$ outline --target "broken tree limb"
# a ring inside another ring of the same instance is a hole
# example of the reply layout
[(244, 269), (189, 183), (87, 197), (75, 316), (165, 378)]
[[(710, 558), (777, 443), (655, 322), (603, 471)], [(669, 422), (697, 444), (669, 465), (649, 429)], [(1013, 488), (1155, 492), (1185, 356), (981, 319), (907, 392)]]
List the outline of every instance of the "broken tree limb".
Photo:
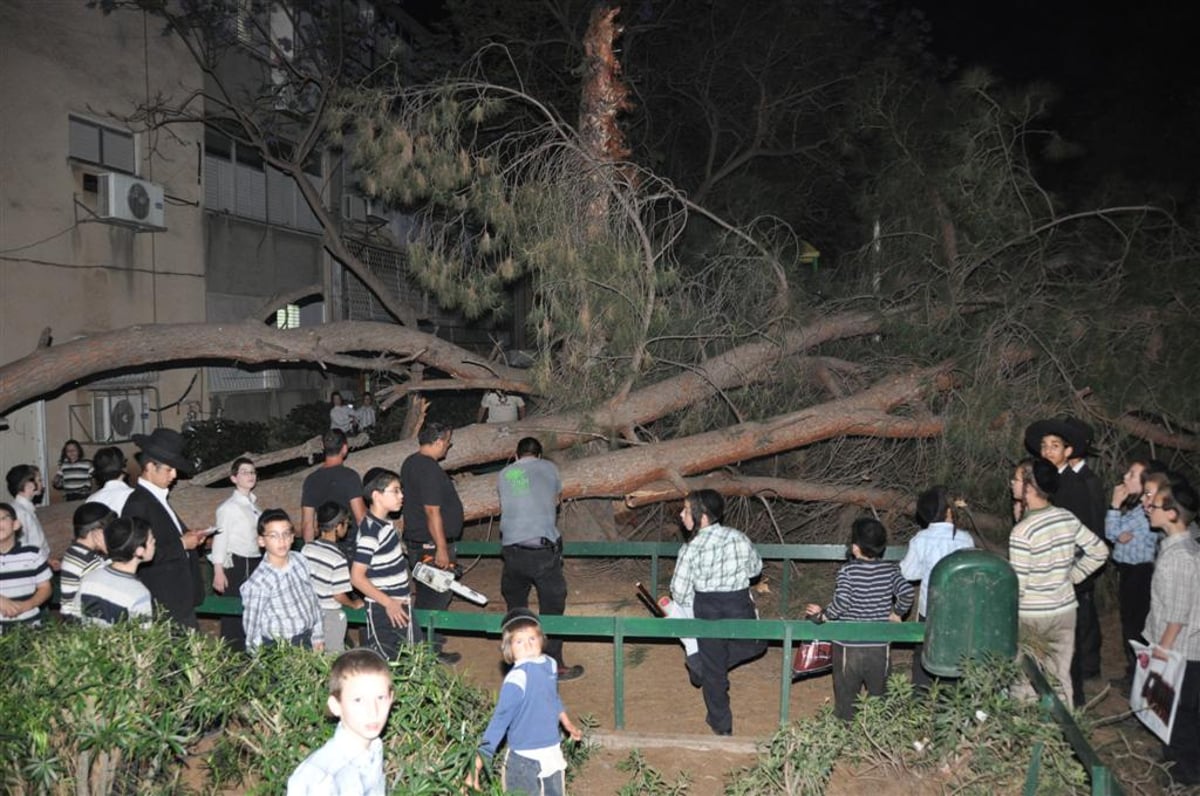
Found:
[(50, 394), (92, 376), (119, 369), (144, 368), (180, 360), (247, 363), (266, 363), (290, 360), (318, 362), (352, 368), (375, 369), (381, 362), (379, 354), (410, 356), (419, 351), (422, 363), (458, 378), (495, 378), (517, 382), (527, 381), (524, 372), (498, 364), (480, 365), (475, 354), (430, 334), (392, 324), (369, 322), (337, 322), (315, 327), (282, 330), (262, 324), (162, 324), (130, 327), (95, 335), (37, 351), (0, 368), (0, 414), (33, 399)]
[(702, 489), (712, 489), (726, 496), (767, 496), (793, 501), (844, 503), (886, 511), (896, 510), (910, 511), (914, 504), (913, 495), (903, 491), (870, 487), (766, 477), (744, 477), (725, 472), (684, 479), (682, 491), (676, 484), (666, 480), (650, 482), (625, 495), (624, 503), (629, 509), (666, 501), (681, 499), (686, 492)]

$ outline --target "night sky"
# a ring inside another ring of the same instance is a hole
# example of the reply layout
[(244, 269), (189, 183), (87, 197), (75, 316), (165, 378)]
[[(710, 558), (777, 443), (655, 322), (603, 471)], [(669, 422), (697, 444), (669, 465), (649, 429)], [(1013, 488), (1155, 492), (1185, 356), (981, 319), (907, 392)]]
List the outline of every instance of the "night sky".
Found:
[(1200, 121), (1200, 104), (1197, 91), (1196, 42), (1200, 32), (1200, 4), (1179, 2), (1087, 3), (1076, 0), (1010, 0), (1006, 2), (974, 2), (959, 0), (913, 0), (933, 24), (934, 47), (939, 53), (953, 56), (960, 66), (983, 63), (1015, 85), (1041, 79), (1059, 86), (1063, 93), (1050, 124), (1086, 147), (1090, 156), (1079, 165), (1092, 180), (1102, 173), (1118, 173), (1135, 182), (1168, 183), (1179, 200), (1191, 199), (1200, 148), (1195, 127)]

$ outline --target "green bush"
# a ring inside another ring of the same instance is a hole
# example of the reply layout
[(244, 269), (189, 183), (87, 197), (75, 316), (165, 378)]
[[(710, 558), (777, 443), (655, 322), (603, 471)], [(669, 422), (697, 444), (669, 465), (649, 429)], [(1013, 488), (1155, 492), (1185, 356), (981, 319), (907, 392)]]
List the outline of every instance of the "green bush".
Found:
[(756, 794), (823, 794), (835, 766), (920, 774), (925, 778), (944, 781), (947, 792), (1008, 793), (1020, 791), (1036, 746), (1042, 744), (1039, 793), (1086, 793), (1088, 777), (1056, 723), (1043, 715), (1037, 704), (1014, 700), (1007, 692), (1017, 676), (1016, 664), (1008, 661), (968, 664), (962, 679), (952, 685), (935, 685), (925, 698), (915, 693), (906, 675), (894, 674), (883, 697), (862, 699), (853, 722), (845, 723), (835, 717), (827, 705), (820, 714), (783, 728), (764, 746), (754, 767), (741, 771), (725, 790), (729, 796)]
[(134, 625), (105, 628), (56, 625), (39, 630), (0, 635), (0, 658), (4, 663), (5, 684), (0, 696), (0, 784), (6, 793), (178, 793), (182, 759), (206, 731), (218, 725), (238, 694), (236, 661), (219, 642), (199, 634), (183, 634), (164, 624), (144, 628)]
[[(332, 657), (288, 646), (267, 649), (253, 659), (231, 654), (219, 639), (198, 633), (182, 633), (166, 624), (96, 628), (59, 624), (36, 630), (0, 635), (0, 660), (4, 661), (5, 684), (0, 696), (0, 793), (166, 794), (184, 792), (183, 769), (205, 735), (214, 734), (203, 789), (239, 788), (250, 794), (281, 793), (297, 764), (331, 737), (336, 723), (326, 712), (326, 685)], [(395, 702), (383, 737), (388, 781), (393, 793), (422, 794), (458, 792), (494, 706), (489, 695), (465, 682), (422, 645), (402, 652), (394, 664)], [(578, 766), (590, 747), (570, 744), (567, 755)], [(495, 778), (483, 793), (501, 793)]]

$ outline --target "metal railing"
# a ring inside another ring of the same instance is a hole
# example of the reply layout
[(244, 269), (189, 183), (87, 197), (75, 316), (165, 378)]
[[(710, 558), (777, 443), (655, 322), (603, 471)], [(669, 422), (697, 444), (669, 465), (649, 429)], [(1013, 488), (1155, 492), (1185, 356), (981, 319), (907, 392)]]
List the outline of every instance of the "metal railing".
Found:
[[(819, 625), (805, 619), (709, 620), (624, 616), (546, 616), (540, 618), (546, 633), (565, 637), (605, 639), (613, 644), (613, 709), (615, 729), (625, 727), (625, 642), (629, 639), (660, 639), (701, 638), (752, 639), (780, 642), (782, 649), (779, 725), (788, 723), (794, 644), (805, 641), (882, 642), (918, 643), (924, 640), (924, 622), (829, 622)], [(1040, 697), (1041, 706), (1058, 724), (1091, 778), (1093, 796), (1118, 796), (1122, 793), (1110, 769), (1103, 765), (1071, 715), (1036, 666), (1026, 655), (1021, 661)], [(633, 543), (564, 543), (564, 558), (650, 558), (650, 590), (657, 595), (660, 581), (660, 558), (675, 558), (682, 544), (661, 542)], [(788, 610), (791, 566), (793, 561), (843, 561), (846, 557), (846, 545), (771, 545), (755, 545), (764, 561), (784, 561), (779, 600), (781, 613)], [(413, 614), (429, 636), (435, 630), (499, 636), (502, 614), (417, 610)], [(240, 599), (210, 594), (197, 609), (199, 615), (241, 615)], [(459, 557), (499, 557), (502, 546), (497, 542), (465, 541), (457, 544)], [(1036, 792), (1040, 763), (1040, 748), (1035, 748), (1025, 783), (1026, 794)], [(367, 622), (364, 609), (345, 609), (349, 623), (361, 625)], [(898, 561), (905, 553), (904, 547), (891, 547), (884, 558)]]

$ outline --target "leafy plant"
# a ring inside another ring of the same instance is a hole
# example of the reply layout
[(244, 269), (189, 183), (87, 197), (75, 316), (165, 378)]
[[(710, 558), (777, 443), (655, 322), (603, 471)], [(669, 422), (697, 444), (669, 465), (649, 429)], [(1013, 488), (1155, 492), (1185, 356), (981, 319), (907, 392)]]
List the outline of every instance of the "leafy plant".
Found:
[(950, 790), (966, 789), (972, 792), (1012, 792), (1019, 790), (1036, 745), (1041, 745), (1042, 772), (1039, 785), (1042, 791), (1070, 793), (1086, 791), (1087, 777), (1057, 724), (1043, 716), (1037, 705), (1013, 699), (1008, 693), (1018, 674), (1015, 663), (994, 660), (968, 665), (961, 680), (954, 684), (938, 683), (925, 695), (918, 694), (902, 674), (891, 677), (885, 696), (863, 698), (852, 723), (841, 722), (827, 706), (819, 715), (781, 729), (763, 749), (755, 766), (741, 771), (727, 786), (726, 794), (822, 794), (836, 764), (844, 763), (856, 768), (918, 773), (945, 781)]
[(690, 779), (686, 772), (681, 772), (674, 782), (667, 782), (661, 773), (647, 763), (640, 750), (634, 749), (627, 758), (617, 764), (617, 769), (633, 773), (630, 781), (620, 788), (618, 792), (619, 796), (683, 796), (689, 791)]
[(0, 659), (5, 661), (5, 687), (0, 696), (0, 787), (6, 792), (75, 793), (176, 793), (183, 758), (205, 732), (219, 725), (237, 696), (236, 661), (218, 641), (198, 634), (183, 634), (166, 624), (144, 628), (134, 625), (100, 628), (62, 625), (0, 636)]

